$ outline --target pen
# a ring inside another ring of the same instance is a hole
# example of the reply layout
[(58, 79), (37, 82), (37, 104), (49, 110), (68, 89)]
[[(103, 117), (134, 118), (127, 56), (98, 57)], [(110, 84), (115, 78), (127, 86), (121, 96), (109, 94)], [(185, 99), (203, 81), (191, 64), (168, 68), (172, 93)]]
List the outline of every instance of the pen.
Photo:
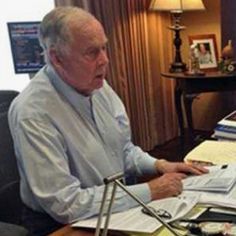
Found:
[(226, 164), (224, 165), (223, 166), (222, 164), (221, 169), (225, 169), (229, 166)]

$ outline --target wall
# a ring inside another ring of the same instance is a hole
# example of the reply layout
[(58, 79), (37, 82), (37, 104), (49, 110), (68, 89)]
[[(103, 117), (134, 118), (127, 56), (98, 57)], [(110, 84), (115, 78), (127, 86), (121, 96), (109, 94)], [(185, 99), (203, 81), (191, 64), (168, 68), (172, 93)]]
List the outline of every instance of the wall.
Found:
[(7, 28), (7, 22), (20, 21), (40, 21), (45, 14), (50, 10), (54, 8), (54, 0), (23, 0), (19, 1), (13, 0), (8, 0), (4, 2), (4, 6), (1, 7), (0, 12), (0, 49), (1, 53), (0, 66), (0, 89), (11, 89), (15, 90), (20, 91), (28, 84), (29, 80), (29, 74), (15, 74), (13, 64)]
[[(185, 12), (181, 20), (182, 24), (186, 26), (186, 30), (181, 32), (181, 36), (183, 41), (182, 52), (184, 62), (188, 61), (189, 46), (188, 45), (188, 35), (208, 34), (212, 33), (216, 35), (217, 47), (219, 55), (221, 51), (221, 28), (220, 5), (220, 0), (203, 0), (206, 10), (197, 12)], [(194, 126), (198, 129), (209, 130), (213, 129), (217, 121), (224, 115), (229, 112), (229, 108), (226, 105), (227, 95), (228, 97), (229, 93), (205, 93), (199, 95), (197, 99), (194, 100), (193, 105), (193, 112)]]

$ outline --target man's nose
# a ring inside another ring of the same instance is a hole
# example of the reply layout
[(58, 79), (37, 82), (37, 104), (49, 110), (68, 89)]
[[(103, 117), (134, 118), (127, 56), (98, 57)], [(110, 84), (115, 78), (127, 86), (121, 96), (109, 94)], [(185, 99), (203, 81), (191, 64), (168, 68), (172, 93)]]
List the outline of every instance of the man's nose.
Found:
[(98, 61), (99, 65), (104, 65), (109, 63), (109, 61), (106, 50), (101, 50), (101, 51), (99, 55)]

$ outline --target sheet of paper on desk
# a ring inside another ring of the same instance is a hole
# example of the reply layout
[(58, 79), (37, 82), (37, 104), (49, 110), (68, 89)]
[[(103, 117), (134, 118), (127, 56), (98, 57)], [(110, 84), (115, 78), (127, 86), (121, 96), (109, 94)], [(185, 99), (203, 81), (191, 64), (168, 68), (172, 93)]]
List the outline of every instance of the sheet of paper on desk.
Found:
[[(199, 199), (199, 203), (204, 204), (214, 205), (216, 206), (225, 207), (229, 208), (236, 209), (236, 183), (228, 193), (217, 192), (219, 193), (213, 192), (202, 192), (200, 195)], [(191, 194), (191, 191), (190, 192)]]
[(228, 192), (217, 192), (199, 191), (184, 190), (183, 193), (185, 194), (189, 193), (190, 194), (199, 194), (199, 202), (197, 203), (222, 207), (225, 208), (230, 208), (235, 210), (236, 208), (236, 184), (234, 184), (234, 185), (230, 191)]
[(187, 161), (194, 162), (208, 162), (214, 164), (227, 164), (231, 163), (236, 162), (236, 146), (235, 142), (234, 142), (208, 140), (203, 142), (192, 150), (185, 156), (184, 161), (189, 162)]
[[(112, 214), (111, 216), (109, 225), (109, 229), (114, 230), (132, 232), (152, 233), (163, 225), (154, 218), (142, 213), (141, 211), (142, 207), (137, 207), (123, 212)], [(154, 208), (158, 209), (164, 209), (168, 211), (173, 217), (169, 222), (177, 219), (185, 215), (195, 206), (198, 201), (198, 195), (194, 194), (188, 194), (181, 197), (182, 198), (173, 197), (160, 200), (153, 201), (147, 205), (154, 207)], [(87, 220), (79, 221), (73, 224), (72, 227), (77, 227), (96, 228), (97, 218), (92, 218)], [(104, 218), (103, 221), (104, 224)]]
[(223, 166), (221, 165), (208, 167), (209, 171), (209, 173), (198, 176), (192, 176), (187, 178), (183, 180), (183, 189), (186, 190), (203, 191), (224, 192), (229, 192), (231, 188), (232, 188), (236, 181), (236, 164), (230, 164)]

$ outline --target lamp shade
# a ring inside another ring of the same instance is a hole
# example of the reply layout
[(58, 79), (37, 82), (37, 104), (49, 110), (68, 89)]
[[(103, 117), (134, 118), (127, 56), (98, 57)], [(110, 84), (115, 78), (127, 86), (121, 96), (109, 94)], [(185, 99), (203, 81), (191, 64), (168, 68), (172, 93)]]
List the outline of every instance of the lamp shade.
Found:
[(205, 8), (203, 2), (202, 4), (202, 0), (152, 0), (149, 8), (151, 9), (149, 10), (165, 11), (169, 11), (173, 12), (178, 11), (183, 11), (200, 10), (204, 10)]

